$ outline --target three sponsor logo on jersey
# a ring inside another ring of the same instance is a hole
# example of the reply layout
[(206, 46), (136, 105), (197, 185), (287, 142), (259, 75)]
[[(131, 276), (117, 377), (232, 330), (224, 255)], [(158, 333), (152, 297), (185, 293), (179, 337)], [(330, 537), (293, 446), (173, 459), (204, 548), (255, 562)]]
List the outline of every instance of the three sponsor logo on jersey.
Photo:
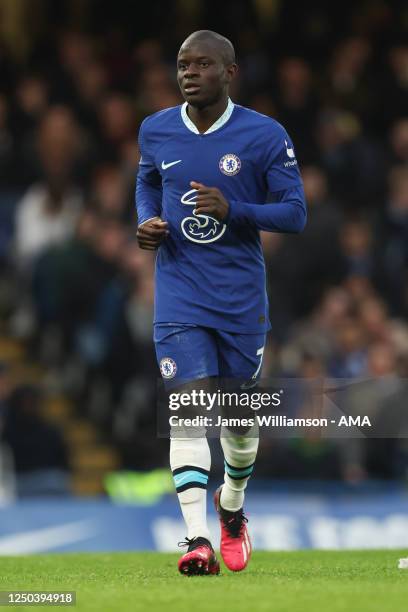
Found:
[[(226, 230), (226, 225), (211, 216), (200, 214), (197, 215), (193, 209), (192, 216), (185, 216), (181, 223), (181, 230), (184, 236), (189, 240), (196, 243), (209, 243), (217, 240), (223, 235)], [(197, 191), (196, 189), (192, 189), (183, 194), (181, 198), (181, 203), (187, 206), (196, 206)]]

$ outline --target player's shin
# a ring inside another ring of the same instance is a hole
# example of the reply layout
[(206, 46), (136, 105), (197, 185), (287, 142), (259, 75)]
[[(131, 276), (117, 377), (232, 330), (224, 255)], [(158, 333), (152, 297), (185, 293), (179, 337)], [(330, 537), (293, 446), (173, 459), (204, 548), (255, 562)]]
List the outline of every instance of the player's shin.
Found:
[(200, 537), (210, 539), (206, 516), (207, 484), (211, 461), (209, 445), (205, 437), (191, 437), (184, 438), (171, 436), (170, 445), (170, 463), (181, 509), (187, 528), (187, 537), (191, 539)]
[(242, 508), (244, 501), (244, 492), (253, 470), (259, 443), (259, 434), (258, 427), (256, 424), (244, 435), (237, 435), (225, 428), (222, 429), (221, 436), (221, 444), (224, 455), (224, 463), (225, 467), (224, 482), (221, 492), (220, 502), (223, 509), (234, 512)]

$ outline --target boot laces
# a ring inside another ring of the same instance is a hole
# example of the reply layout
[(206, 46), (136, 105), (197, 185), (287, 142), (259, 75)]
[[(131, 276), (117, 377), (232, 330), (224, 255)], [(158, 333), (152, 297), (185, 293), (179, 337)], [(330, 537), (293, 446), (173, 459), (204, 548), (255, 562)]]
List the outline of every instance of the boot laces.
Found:
[(188, 547), (188, 552), (190, 552), (201, 546), (205, 546), (211, 549), (212, 551), (212, 547), (209, 541), (205, 538), (200, 537), (194, 538), (189, 539), (191, 538), (186, 537), (184, 541), (182, 541), (178, 542), (178, 546), (181, 547)]

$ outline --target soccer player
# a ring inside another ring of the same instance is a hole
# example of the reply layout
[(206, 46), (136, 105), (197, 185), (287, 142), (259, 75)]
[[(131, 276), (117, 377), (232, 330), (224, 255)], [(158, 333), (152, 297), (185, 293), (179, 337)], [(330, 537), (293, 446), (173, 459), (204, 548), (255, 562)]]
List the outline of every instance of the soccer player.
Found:
[[(136, 190), (138, 221), (137, 239), (142, 249), (157, 250), (155, 288), (154, 342), (161, 375), (168, 384), (210, 380), (215, 377), (256, 381), (260, 374), (266, 334), (270, 327), (265, 279), (265, 269), (259, 230), (296, 233), (303, 230), (306, 219), (306, 208), (302, 183), (291, 139), (282, 126), (273, 119), (233, 103), (229, 97), (229, 86), (237, 72), (234, 48), (230, 41), (215, 32), (203, 30), (192, 33), (181, 46), (177, 60), (177, 79), (185, 104), (154, 113), (143, 121), (138, 135), (141, 154)], [(170, 435), (170, 463), (182, 512), (187, 528), (187, 551), (178, 562), (179, 571), (186, 575), (219, 573), (219, 566), (210, 539), (206, 518), (206, 490), (211, 460), (207, 437), (183, 437), (177, 432)], [(252, 552), (243, 509), (244, 491), (253, 469), (258, 447), (258, 432), (255, 426), (244, 434), (221, 430), (221, 444), (225, 460), (224, 484), (215, 492), (215, 505), (221, 525), (221, 554), (227, 567), (234, 571), (244, 570)]]

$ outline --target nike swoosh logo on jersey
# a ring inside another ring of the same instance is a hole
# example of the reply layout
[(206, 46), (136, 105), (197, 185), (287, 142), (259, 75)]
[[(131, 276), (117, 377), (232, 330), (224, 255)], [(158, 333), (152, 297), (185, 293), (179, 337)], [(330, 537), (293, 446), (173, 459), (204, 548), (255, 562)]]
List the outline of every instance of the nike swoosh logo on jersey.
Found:
[(163, 170), (165, 170), (176, 164), (180, 163), (183, 160), (180, 160), (182, 159), (167, 163), (166, 164), (163, 160), (161, 166)]

